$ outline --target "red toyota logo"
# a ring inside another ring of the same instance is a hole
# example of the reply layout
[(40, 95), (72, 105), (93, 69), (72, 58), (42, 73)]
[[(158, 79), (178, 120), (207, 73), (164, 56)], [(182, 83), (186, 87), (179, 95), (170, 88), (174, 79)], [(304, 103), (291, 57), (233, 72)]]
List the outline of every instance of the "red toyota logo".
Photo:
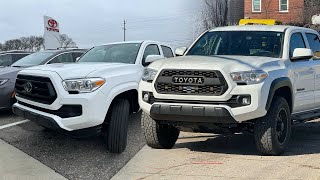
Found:
[(48, 25), (52, 28), (56, 28), (58, 26), (58, 22), (56, 20), (52, 19), (51, 19), (49, 20), (48, 21)]

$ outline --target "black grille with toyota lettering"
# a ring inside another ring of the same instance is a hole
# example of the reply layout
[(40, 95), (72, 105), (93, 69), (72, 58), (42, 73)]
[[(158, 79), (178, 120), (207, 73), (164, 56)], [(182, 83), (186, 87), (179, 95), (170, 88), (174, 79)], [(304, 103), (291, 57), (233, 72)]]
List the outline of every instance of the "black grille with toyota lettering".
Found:
[(226, 92), (228, 86), (221, 72), (217, 71), (189, 70), (162, 70), (159, 75), (155, 83), (155, 88), (158, 93), (163, 94), (169, 94), (192, 95), (204, 95), (208, 96), (211, 95), (215, 96), (219, 96)]

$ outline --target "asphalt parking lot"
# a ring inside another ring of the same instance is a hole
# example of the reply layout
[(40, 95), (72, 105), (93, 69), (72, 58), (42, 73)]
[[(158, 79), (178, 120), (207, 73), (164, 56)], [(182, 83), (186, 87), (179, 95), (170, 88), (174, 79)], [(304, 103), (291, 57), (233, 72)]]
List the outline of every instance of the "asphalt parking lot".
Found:
[[(21, 124), (0, 130), (0, 138), (10, 144), (36, 159), (60, 174), (69, 179), (109, 179), (125, 165), (144, 145), (144, 139), (140, 129), (140, 114), (135, 114), (131, 116), (129, 127), (128, 144), (126, 151), (120, 155), (108, 153), (102, 138), (98, 137), (95, 137), (83, 139), (75, 139), (62, 134), (57, 133), (53, 131), (47, 130), (31, 122)], [(0, 126), (21, 121), (22, 119), (8, 112), (0, 112)]]
[[(145, 179), (182, 179), (189, 178), (230, 179), (234, 178), (247, 179), (282, 179), (279, 177), (286, 177), (289, 179), (301, 179), (301, 177), (311, 177), (309, 179), (320, 179), (320, 119), (303, 124), (296, 125), (293, 130), (293, 136), (288, 151), (282, 156), (276, 157), (264, 156), (260, 156), (255, 149), (254, 142), (252, 136), (239, 134), (231, 136), (223, 136), (207, 134), (198, 134), (182, 133), (175, 147), (171, 150), (156, 150), (145, 147), (144, 139), (140, 127), (140, 114), (133, 114), (131, 118), (129, 127), (128, 146), (125, 152), (119, 155), (108, 153), (103, 143), (103, 139), (99, 137), (95, 137), (83, 139), (75, 139), (43, 128), (31, 122), (27, 122), (3, 129), (0, 129), (0, 138), (31, 156), (68, 179), (109, 179), (119, 172), (115, 179)], [(17, 122), (24, 120), (9, 113), (0, 112), (0, 126)], [(209, 164), (213, 162), (218, 164)], [(138, 152), (143, 147), (142, 151)]]

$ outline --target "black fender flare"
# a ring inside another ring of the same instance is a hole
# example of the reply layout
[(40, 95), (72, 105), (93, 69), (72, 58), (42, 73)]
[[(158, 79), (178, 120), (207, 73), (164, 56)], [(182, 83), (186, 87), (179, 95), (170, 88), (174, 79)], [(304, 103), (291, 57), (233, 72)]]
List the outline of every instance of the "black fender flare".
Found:
[(271, 84), (269, 91), (268, 100), (267, 98), (266, 108), (264, 108), (268, 111), (271, 105), (275, 92), (280, 88), (285, 87), (289, 87), (289, 88), (291, 91), (291, 100), (292, 104), (290, 108), (292, 112), (293, 104), (294, 100), (293, 99), (293, 93), (292, 84), (289, 78), (287, 77), (282, 77), (274, 80), (273, 81)]

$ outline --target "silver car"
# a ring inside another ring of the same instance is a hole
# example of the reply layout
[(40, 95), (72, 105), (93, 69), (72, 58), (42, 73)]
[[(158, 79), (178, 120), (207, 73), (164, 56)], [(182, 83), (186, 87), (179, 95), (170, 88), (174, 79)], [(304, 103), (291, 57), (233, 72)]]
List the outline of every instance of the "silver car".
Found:
[(78, 57), (80, 57), (87, 50), (83, 49), (70, 49), (66, 50), (50, 50), (34, 53), (23, 58), (14, 63), (10, 66), (4, 67), (0, 67), (0, 109), (10, 109), (13, 103), (15, 103), (14, 88), (18, 72), (23, 69), (28, 67), (47, 64), (58, 63), (72, 63), (76, 61)]
[(0, 67), (5, 66), (9, 66), (11, 65), (22, 58), (29, 55), (33, 53), (34, 52), (24, 51), (20, 51), (16, 50), (14, 51), (10, 51), (0, 52)]

